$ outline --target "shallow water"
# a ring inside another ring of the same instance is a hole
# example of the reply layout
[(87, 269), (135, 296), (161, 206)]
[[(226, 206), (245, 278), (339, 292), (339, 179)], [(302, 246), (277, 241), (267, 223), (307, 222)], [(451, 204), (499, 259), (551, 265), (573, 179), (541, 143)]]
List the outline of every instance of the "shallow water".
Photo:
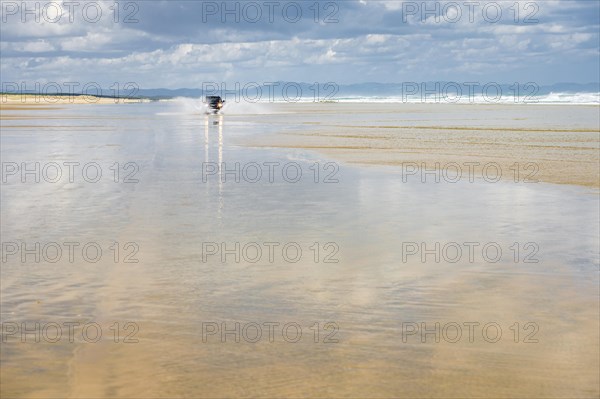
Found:
[[(2, 397), (431, 397), (588, 397), (599, 395), (599, 306), (598, 302), (599, 202), (597, 189), (536, 183), (470, 181), (429, 183), (404, 178), (397, 168), (350, 166), (301, 149), (257, 148), (245, 145), (255, 137), (310, 129), (306, 122), (375, 125), (400, 118), (392, 113), (337, 116), (324, 105), (307, 119), (306, 109), (286, 105), (233, 107), (223, 116), (205, 116), (192, 102), (128, 105), (73, 105), (59, 110), (23, 111), (23, 118), (2, 121), (2, 165), (40, 162), (40, 175), (5, 174), (1, 192), (2, 247)], [(47, 243), (79, 242), (70, 263), (64, 243), (62, 257), (52, 264), (53, 248), (36, 256), (13, 249), (12, 242), (34, 248), (37, 241), (42, 249)], [(6, 329), (24, 322), (31, 330), (58, 322), (64, 333), (57, 343), (48, 342), (51, 328), (35, 342), (35, 334), (12, 333)], [(102, 338), (94, 344), (83, 339), (81, 326), (94, 322), (102, 328)], [(97, 167), (103, 174), (97, 183), (86, 182), (79, 167), (94, 162), (99, 166), (88, 170), (87, 180), (94, 180)], [(212, 169), (223, 162), (232, 171), (238, 162), (241, 178)], [(62, 164), (63, 177), (54, 183), (49, 162)], [(98, 262), (93, 248), (85, 258), (80, 249), (88, 242), (103, 250)], [(70, 183), (63, 162), (80, 162)], [(68, 340), (65, 322), (76, 322), (73, 344)], [(407, 254), (422, 243), (434, 254)], [(272, 183), (265, 162), (275, 162)], [(440, 322), (438, 334), (423, 335), (423, 327), (433, 331)], [(223, 327), (235, 331), (237, 321), (240, 330), (221, 337)], [(254, 183), (256, 165), (261, 166), (262, 177)], [(220, 243), (232, 252), (221, 258)], [(473, 260), (464, 243), (474, 243)], [(457, 245), (464, 252), (455, 262)], [(495, 248), (503, 251), (496, 262)], [(117, 344), (114, 323), (119, 323)]]

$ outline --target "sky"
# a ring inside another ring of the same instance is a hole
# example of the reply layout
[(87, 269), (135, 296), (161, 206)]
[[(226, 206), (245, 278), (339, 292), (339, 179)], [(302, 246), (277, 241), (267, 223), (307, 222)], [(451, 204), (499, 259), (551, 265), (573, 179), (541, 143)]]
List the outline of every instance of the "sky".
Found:
[(2, 82), (26, 82), (28, 88), (53, 82), (97, 83), (103, 87), (134, 82), (141, 88), (198, 88), (209, 82), (235, 83), (287, 81), (347, 84), (369, 82), (423, 82), (430, 81), (522, 83), (533, 82), (542, 85), (564, 82), (586, 83), (600, 81), (600, 0), (486, 1), (408, 1), (404, 0), (282, 1), (71, 1), (65, 0), (21, 2), (1, 0), (0, 74)]

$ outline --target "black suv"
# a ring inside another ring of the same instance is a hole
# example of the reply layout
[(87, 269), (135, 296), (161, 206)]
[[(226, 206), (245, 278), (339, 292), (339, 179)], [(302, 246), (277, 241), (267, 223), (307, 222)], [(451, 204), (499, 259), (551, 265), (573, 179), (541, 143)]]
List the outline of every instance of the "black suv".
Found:
[(219, 112), (223, 107), (225, 102), (220, 96), (206, 96), (205, 102), (210, 110), (212, 110), (215, 114)]

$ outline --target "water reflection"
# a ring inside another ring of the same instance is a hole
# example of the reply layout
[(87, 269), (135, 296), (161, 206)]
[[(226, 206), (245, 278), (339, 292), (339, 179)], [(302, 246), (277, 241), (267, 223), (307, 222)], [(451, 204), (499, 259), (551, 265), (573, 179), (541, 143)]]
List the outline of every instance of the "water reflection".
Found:
[[(224, 126), (224, 116), (221, 114), (207, 114), (204, 119), (204, 131), (205, 151), (204, 162), (209, 163), (213, 162), (210, 153), (211, 134), (213, 137), (216, 129), (217, 137), (215, 141), (217, 144), (216, 148), (217, 154), (216, 160), (218, 164), (217, 166), (218, 186), (218, 200), (217, 214), (219, 219), (221, 218), (224, 205), (223, 192), (223, 168)], [(206, 184), (207, 190), (208, 190), (210, 184)]]
[[(417, 180), (405, 185), (394, 169), (341, 166), (338, 184), (315, 184), (310, 177), (294, 185), (284, 181), (251, 183), (225, 178), (222, 168), (205, 183), (202, 178), (202, 163), (297, 162), (307, 171), (321, 157), (301, 150), (273, 150), (235, 146), (237, 138), (279, 132), (285, 126), (301, 126), (306, 121), (340, 117), (299, 114), (225, 115), (163, 114), (163, 104), (149, 104), (142, 107), (99, 108), (100, 118), (86, 107), (63, 110), (66, 116), (90, 115), (72, 121), (71, 131), (2, 129), (2, 160), (77, 160), (92, 152), (99, 162), (134, 161), (140, 164), (139, 184), (12, 184), (2, 187), (2, 240), (58, 241), (138, 242), (140, 263), (114, 263), (109, 255), (99, 263), (21, 264), (19, 256), (1, 264), (2, 321), (97, 321), (107, 328), (115, 321), (137, 321), (139, 344), (2, 344), (2, 397), (399, 397), (598, 396), (598, 196), (582, 188), (546, 185), (484, 184), (420, 184)], [(534, 264), (429, 262), (402, 262), (401, 242), (496, 240), (507, 250), (514, 241), (539, 243), (541, 263)], [(513, 323), (536, 322), (540, 327), (538, 344), (513, 343), (510, 336), (498, 344), (462, 341), (457, 344), (401, 340), (402, 322), (499, 322), (508, 334)], [(202, 242), (299, 242), (306, 248), (316, 242), (337, 242), (340, 263), (315, 263), (310, 252), (299, 263), (223, 261), (218, 257), (202, 262)], [(297, 343), (202, 342), (202, 322), (298, 322), (306, 331), (305, 339)], [(312, 325), (334, 320), (340, 327), (338, 344), (314, 344)], [(374, 116), (357, 113), (350, 117), (371, 125), (370, 118), (400, 118), (392, 112)], [(89, 130), (90, 125), (102, 125), (113, 132)]]

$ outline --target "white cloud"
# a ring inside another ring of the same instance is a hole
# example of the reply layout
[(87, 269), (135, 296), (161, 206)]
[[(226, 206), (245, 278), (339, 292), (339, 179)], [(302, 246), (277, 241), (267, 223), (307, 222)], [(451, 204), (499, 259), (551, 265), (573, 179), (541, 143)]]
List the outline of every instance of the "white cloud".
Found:
[[(208, 79), (269, 80), (344, 80), (356, 82), (383, 79), (395, 81), (448, 79), (465, 80), (472, 74), (486, 74), (491, 81), (505, 75), (513, 82), (521, 77), (510, 73), (515, 70), (526, 71), (528, 76), (541, 77), (554, 81), (569, 80), (570, 65), (586, 65), (592, 72), (598, 63), (598, 2), (554, 0), (534, 3), (539, 7), (535, 16), (540, 22), (533, 24), (516, 24), (512, 22), (514, 1), (506, 2), (504, 20), (491, 25), (482, 18), (481, 9), (486, 2), (480, 0), (474, 24), (464, 12), (458, 23), (447, 22), (456, 16), (449, 0), (442, 1), (439, 8), (447, 14), (436, 22), (432, 16), (423, 24), (420, 15), (413, 16), (410, 24), (402, 20), (402, 1), (339, 1), (338, 24), (313, 23), (312, 14), (296, 24), (272, 24), (268, 23), (244, 24), (203, 23), (196, 2), (141, 2), (136, 24), (114, 23), (113, 1), (102, 0), (103, 19), (95, 23), (83, 20), (80, 7), (72, 14), (63, 14), (59, 22), (21, 23), (20, 18), (11, 18), (0, 27), (3, 79), (60, 79), (69, 71), (83, 81), (102, 79), (109, 80), (137, 81), (141, 86), (189, 86)], [(520, 18), (526, 17), (531, 0), (519, 0)], [(597, 80), (597, 69), (594, 76), (576, 76), (585, 80)], [(66, 10), (66, 0), (54, 0)]]
[(27, 52), (45, 52), (54, 51), (55, 47), (47, 42), (46, 40), (37, 40), (39, 41), (25, 43), (23, 47), (23, 50)]

